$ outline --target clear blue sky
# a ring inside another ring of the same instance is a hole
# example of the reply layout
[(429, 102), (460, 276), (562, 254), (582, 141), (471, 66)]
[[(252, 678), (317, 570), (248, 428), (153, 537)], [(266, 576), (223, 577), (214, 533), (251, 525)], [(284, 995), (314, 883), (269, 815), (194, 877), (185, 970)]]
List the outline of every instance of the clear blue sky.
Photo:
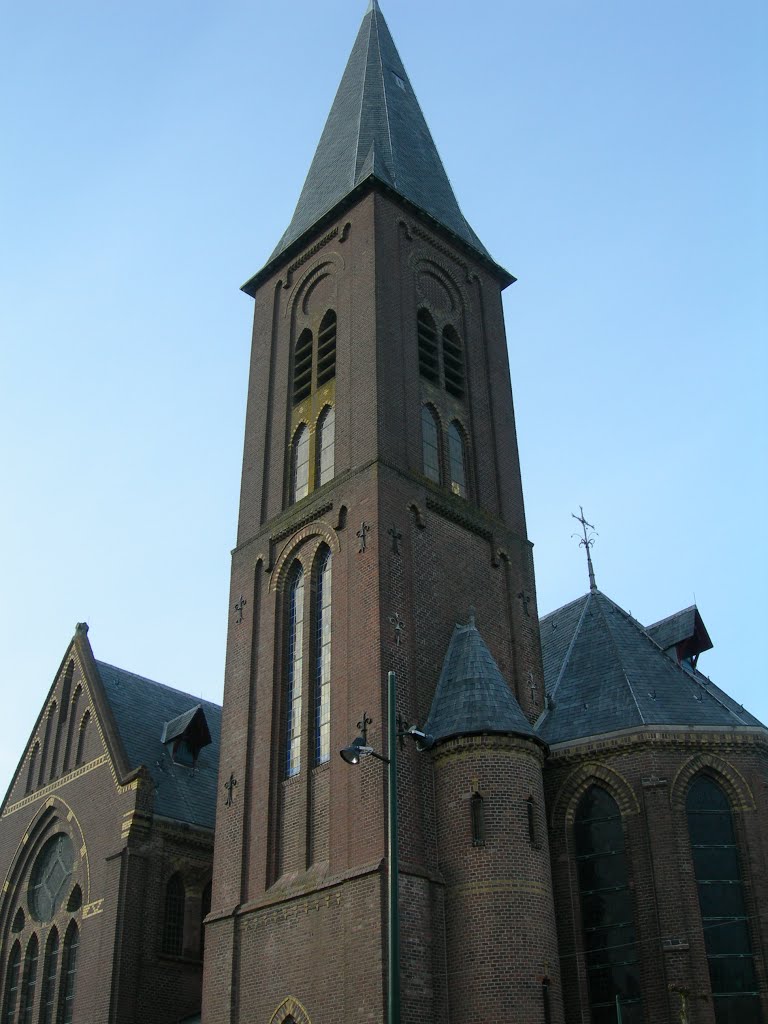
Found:
[[(209, 698), (221, 699), (228, 595), (229, 551), (234, 543), (252, 304), (237, 288), (263, 264), (288, 222), (366, 4), (354, 0), (202, 3), (198, 0), (5, 4), (0, 48), (0, 147), (0, 467), (2, 474), (0, 577), (3, 712), (0, 718), (0, 790), (10, 778), (77, 621), (88, 620), (96, 657)], [(613, 0), (463, 3), (381, 0), (386, 16), (465, 213), (495, 258), (519, 277), (504, 299), (530, 532), (535, 546), (540, 611), (549, 611), (587, 590), (586, 570), (570, 516), (581, 502), (600, 533), (594, 553), (598, 585), (644, 623), (697, 601), (716, 646), (699, 666), (766, 722), (768, 707), (762, 651), (766, 619), (766, 376), (768, 9), (762, 0), (651, 0), (643, 5)]]

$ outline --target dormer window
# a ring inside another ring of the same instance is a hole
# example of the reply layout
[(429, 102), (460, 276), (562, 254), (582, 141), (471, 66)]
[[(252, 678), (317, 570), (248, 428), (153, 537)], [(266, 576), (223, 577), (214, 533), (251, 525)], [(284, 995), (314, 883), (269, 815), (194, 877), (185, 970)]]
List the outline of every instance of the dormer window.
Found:
[(165, 723), (161, 735), (161, 741), (169, 752), (174, 763), (185, 767), (194, 768), (201, 750), (212, 742), (206, 718), (202, 706), (197, 705), (176, 718)]

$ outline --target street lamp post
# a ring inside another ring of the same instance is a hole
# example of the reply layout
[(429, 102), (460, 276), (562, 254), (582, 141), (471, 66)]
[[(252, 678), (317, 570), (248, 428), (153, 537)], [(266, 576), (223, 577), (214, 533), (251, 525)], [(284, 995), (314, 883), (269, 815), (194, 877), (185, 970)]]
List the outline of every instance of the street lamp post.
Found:
[(364, 756), (372, 756), (388, 765), (387, 913), (388, 943), (388, 979), (387, 1024), (401, 1024), (400, 970), (399, 883), (397, 756), (398, 741), (401, 737), (409, 736), (416, 741), (418, 750), (429, 750), (433, 744), (433, 739), (415, 726), (400, 728), (396, 711), (396, 673), (389, 670), (387, 678), (387, 733), (388, 757), (377, 752), (367, 744), (367, 727), (371, 721), (365, 712), (358, 726), (362, 733), (347, 747), (340, 751), (341, 758), (349, 764), (357, 765)]

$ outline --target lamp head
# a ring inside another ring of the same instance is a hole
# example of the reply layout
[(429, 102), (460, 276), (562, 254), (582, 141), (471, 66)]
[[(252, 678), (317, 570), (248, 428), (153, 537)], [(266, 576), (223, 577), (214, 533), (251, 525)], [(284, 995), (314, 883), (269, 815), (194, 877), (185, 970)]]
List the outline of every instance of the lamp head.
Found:
[(407, 732), (416, 742), (417, 749), (421, 752), (430, 750), (434, 744), (434, 737), (424, 732), (414, 725), (408, 728)]
[(356, 765), (360, 762), (361, 758), (371, 753), (373, 749), (366, 745), (366, 741), (362, 736), (358, 736), (349, 746), (340, 751), (340, 755), (345, 762), (352, 765)]

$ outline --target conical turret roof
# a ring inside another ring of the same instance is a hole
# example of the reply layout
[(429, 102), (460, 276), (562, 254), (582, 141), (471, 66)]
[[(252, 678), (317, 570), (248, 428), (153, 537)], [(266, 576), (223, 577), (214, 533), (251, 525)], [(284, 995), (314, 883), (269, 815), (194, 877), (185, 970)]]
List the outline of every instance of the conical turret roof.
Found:
[(436, 742), (463, 735), (500, 734), (511, 734), (537, 738), (474, 623), (456, 626), (449, 645), (424, 732), (430, 735)]
[(419, 104), (377, 1), (372, 0), (364, 17), (314, 157), (297, 206), (289, 226), (269, 259), (267, 266), (368, 179), (375, 179), (421, 210), (487, 260), (491, 257), (462, 214)]

